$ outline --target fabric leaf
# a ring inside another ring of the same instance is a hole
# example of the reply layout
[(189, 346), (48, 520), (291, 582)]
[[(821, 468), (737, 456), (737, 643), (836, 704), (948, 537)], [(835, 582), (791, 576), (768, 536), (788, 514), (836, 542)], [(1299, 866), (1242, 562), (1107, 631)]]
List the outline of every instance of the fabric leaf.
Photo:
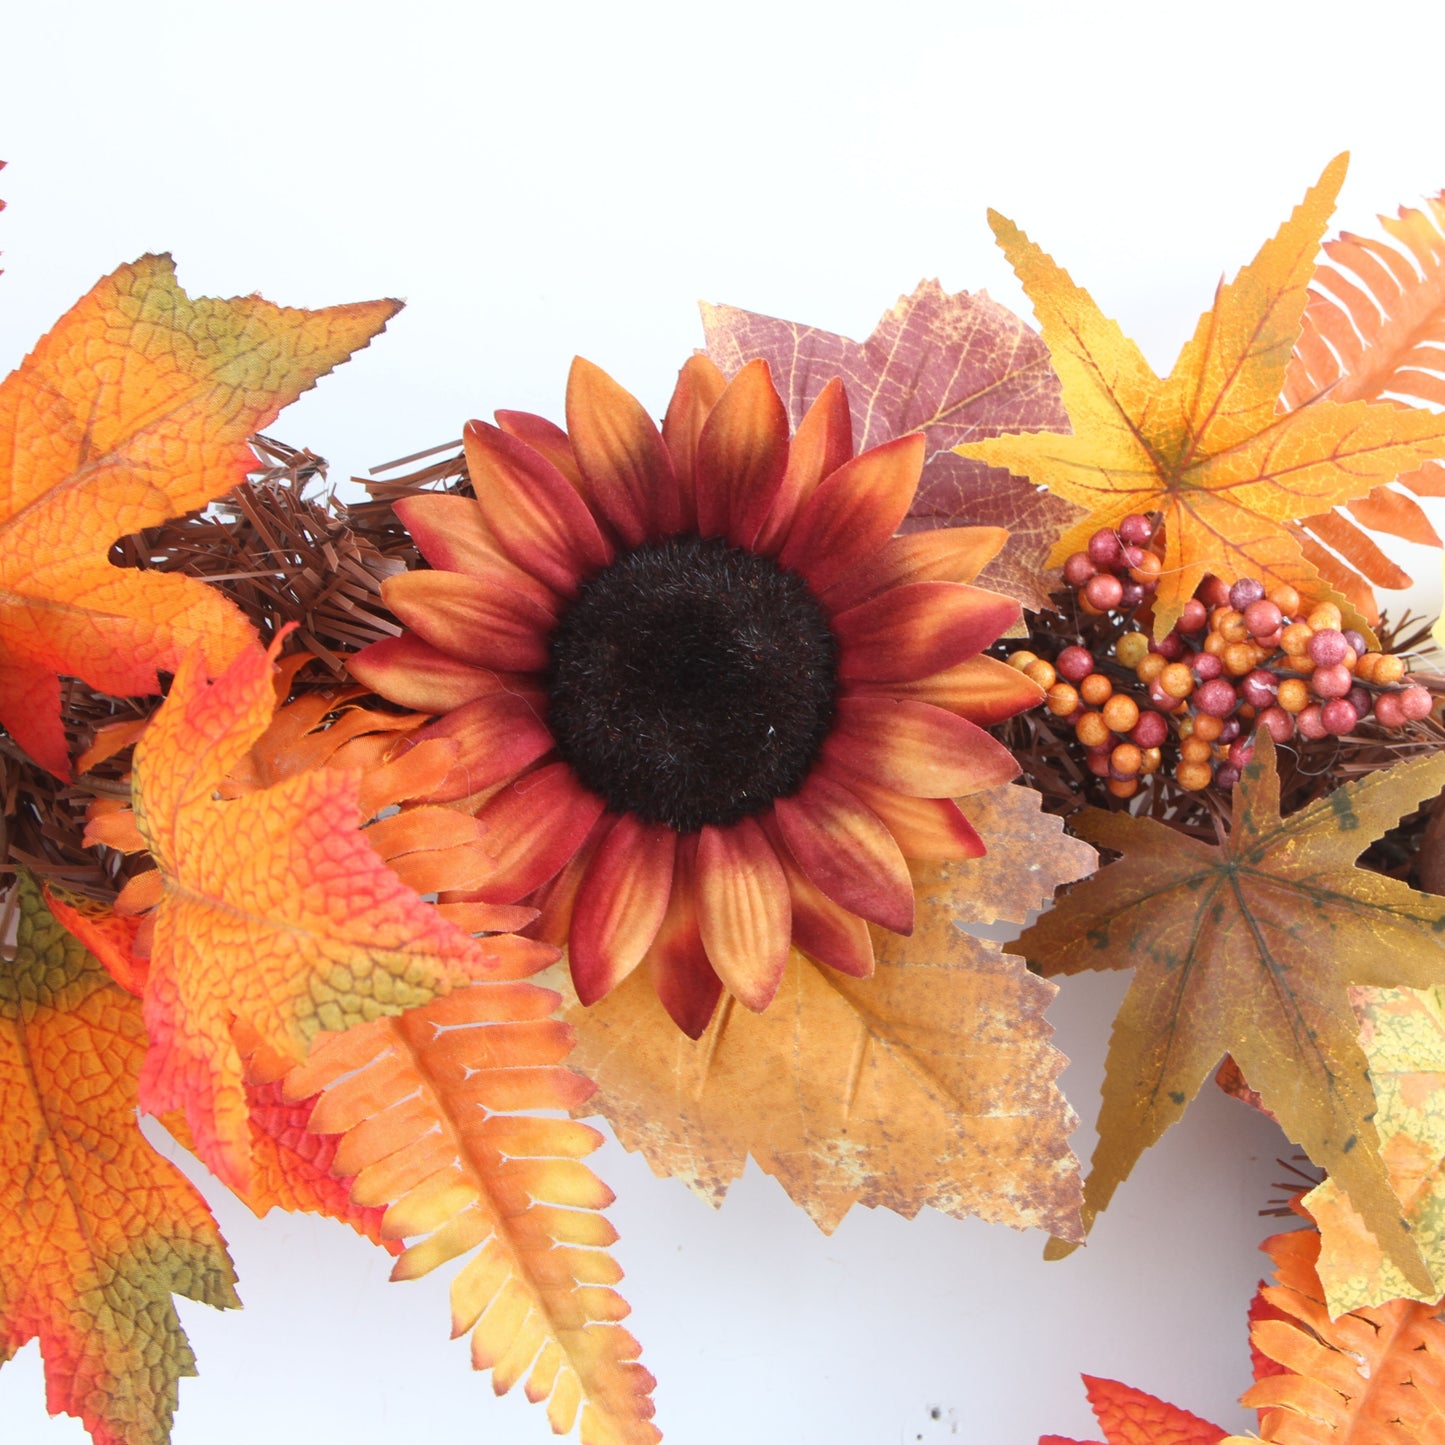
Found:
[(1263, 729), (1235, 793), (1234, 827), (1224, 844), (1212, 847), (1147, 818), (1089, 810), (1070, 821), (1083, 838), (1124, 855), (1071, 893), (1021, 936), (1018, 947), (1049, 977), (1091, 969), (1133, 968), (1135, 975), (1111, 1035), (1097, 1145), (1085, 1196), (1086, 1222), (1104, 1207), (1139, 1157), (1176, 1120), (1226, 1052), (1288, 1135), (1342, 1185), (1404, 1275), (1424, 1289), (1430, 1278), (1390, 1190), (1371, 1118), (1375, 1109), (1348, 995), (1349, 984), (1428, 987), (1445, 978), (1445, 898), (1415, 892), (1400, 882), (1352, 866), (1356, 857), (1383, 831), (1445, 785), (1445, 755), (1421, 757), (1351, 783), (1281, 820), (1274, 746)]
[(1117, 1381), (1084, 1375), (1083, 1379), (1092, 1408), (1105, 1435), (1105, 1442), (1077, 1442), (1054, 1436), (1041, 1437), (1038, 1445), (1218, 1445), (1225, 1435), (1224, 1430), (1158, 1398)]
[(1022, 430), (1067, 431), (1068, 423), (1045, 346), (1034, 331), (984, 293), (945, 294), (937, 281), (926, 281), (898, 301), (862, 344), (828, 332), (726, 306), (701, 305), (709, 355), (728, 376), (756, 358), (767, 360), (795, 428), (831, 378), (840, 376), (846, 388), (857, 450), (862, 451), (911, 432), (923, 431), (929, 450), (908, 527), (998, 525), (1010, 530), (1009, 543), (980, 573), (978, 585), (1012, 595), (1034, 610), (1049, 606), (1044, 562), (1056, 536), (1079, 513), (1070, 503), (1017, 480), (1005, 471), (962, 458), (950, 451), (957, 443)]
[(353, 1202), (386, 1208), (382, 1231), (388, 1239), (412, 1239), (394, 1267), (392, 1279), (415, 1279), (460, 1256), (468, 1256), (452, 1284), (453, 1336), (470, 1333), (474, 1367), (491, 1370), (498, 1395), (522, 1380), (529, 1401), (544, 1402), (555, 1433), (567, 1433), (579, 1417), (583, 1445), (631, 1445), (661, 1438), (651, 1422), (653, 1377), (637, 1362), (638, 1343), (619, 1323), (629, 1308), (612, 1287), (622, 1276), (606, 1250), (617, 1235), (600, 1212), (614, 1196), (581, 1161), (601, 1143), (596, 1131), (573, 1120), (524, 1116), (514, 1111), (574, 1107), (591, 1091), (585, 1081), (563, 1065), (571, 1040), (565, 1025), (549, 1017), (557, 997), (551, 991), (516, 982), (470, 986), (426, 1007), (318, 1039), (309, 1060), (287, 1077), (288, 1094), (319, 1093), (311, 1128), (343, 1135), (334, 1167), (355, 1177)]
[(196, 1190), (146, 1142), (137, 1127), (135, 1078), (146, 1046), (139, 1001), (116, 986), (95, 960), (49, 913), (34, 882), (23, 873), (18, 881), (19, 927), (14, 954), (0, 961), (0, 1218), (0, 1360), (38, 1335), (45, 1364), (48, 1409), (79, 1416), (97, 1445), (162, 1445), (168, 1438), (180, 1376), (195, 1374), (195, 1363), (170, 1297), (177, 1294), (221, 1308), (237, 1306), (232, 1265), (214, 1222)]
[(204, 505), (236, 485), (258, 464), (245, 439), (271, 422), (280, 409), (378, 333), (401, 304), (390, 300), (308, 311), (284, 309), (258, 298), (192, 299), (178, 286), (171, 257), (151, 255), (119, 268), (70, 309), (0, 390), (0, 721), (37, 761), (61, 778), (70, 776), (60, 719), (58, 674), (80, 677), (98, 691), (122, 696), (158, 692), (157, 672), (175, 670), (187, 649), (200, 648), (213, 675), (234, 657), (254, 635), (238, 608), (194, 578), (113, 567), (107, 555), (116, 539)]
[(1058, 562), (1086, 546), (1089, 535), (1133, 512), (1162, 511), (1165, 555), (1153, 613), (1156, 640), (1168, 633), (1205, 574), (1293, 585), (1308, 597), (1332, 597), (1285, 523), (1367, 495), (1377, 485), (1445, 451), (1445, 415), (1413, 408), (1316, 398), (1282, 415), (1276, 405), (1304, 311), (1315, 254), (1346, 167), (1344, 156), (1335, 159), (1290, 218), (1233, 281), (1223, 285), (1167, 378), (1158, 379), (1137, 348), (1056, 263), (1009, 221), (992, 214), (994, 232), (1033, 302), (1060, 381), (1074, 434), (1009, 436), (960, 447), (963, 455), (1004, 467), (1086, 507), (1088, 515), (1062, 535), (1050, 561)]

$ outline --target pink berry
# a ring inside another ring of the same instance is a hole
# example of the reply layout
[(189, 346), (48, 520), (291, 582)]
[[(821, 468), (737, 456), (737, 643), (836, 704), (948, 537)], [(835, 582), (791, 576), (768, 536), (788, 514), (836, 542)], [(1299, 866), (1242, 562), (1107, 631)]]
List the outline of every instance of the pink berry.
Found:
[(1359, 719), (1370, 715), (1373, 700), (1370, 693), (1363, 686), (1355, 685), (1351, 689), (1347, 699), (1354, 708)]
[(1375, 700), (1374, 712), (1375, 720), (1383, 727), (1390, 729), (1402, 728), (1407, 720), (1403, 707), (1400, 692), (1387, 692), (1379, 695)]
[(1098, 568), (1087, 552), (1080, 551), (1070, 555), (1063, 564), (1063, 577), (1068, 586), (1076, 589), (1080, 588), (1098, 572)]
[(1276, 603), (1266, 598), (1260, 598), (1247, 606), (1243, 613), (1244, 622), (1251, 635), (1257, 639), (1270, 635), (1280, 629), (1283, 617), (1281, 610)]
[(1195, 692), (1192, 699), (1198, 710), (1220, 718), (1225, 718), (1236, 706), (1238, 699), (1234, 686), (1227, 679), (1215, 678), (1202, 683)]
[(1215, 785), (1219, 788), (1225, 790), (1231, 789), (1237, 784), (1240, 774), (1239, 769), (1226, 763), (1218, 769), (1215, 776)]
[(1101, 568), (1117, 568), (1123, 563), (1123, 548), (1117, 533), (1111, 529), (1101, 529), (1091, 536), (1087, 545), (1088, 556)]
[(1235, 582), (1229, 589), (1229, 606), (1242, 613), (1250, 606), (1265, 596), (1264, 584), (1256, 579), (1246, 578)]
[(1218, 607), (1230, 605), (1230, 586), (1220, 578), (1211, 574), (1204, 579), (1196, 590), (1196, 595), (1208, 611)]
[(1259, 713), (1257, 721), (1259, 726), (1265, 728), (1277, 744), (1284, 744), (1293, 737), (1295, 728), (1293, 716), (1277, 705), (1268, 707)]
[(1334, 666), (1343, 663), (1349, 647), (1342, 632), (1332, 628), (1324, 628), (1314, 632), (1308, 642), (1308, 654), (1318, 667)]
[(1362, 655), (1368, 650), (1366, 642), (1362, 634), (1356, 630), (1350, 629), (1342, 633), (1348, 646), (1355, 651), (1357, 657)]
[(1162, 746), (1169, 733), (1169, 726), (1166, 720), (1159, 712), (1146, 711), (1141, 713), (1137, 723), (1129, 734), (1129, 739), (1143, 749)]
[(1185, 634), (1193, 634), (1202, 630), (1208, 622), (1208, 611), (1203, 602), (1193, 596), (1184, 605), (1176, 627), (1179, 632)]
[(1177, 631), (1171, 630), (1160, 642), (1154, 645), (1152, 649), (1165, 657), (1170, 661), (1179, 661), (1185, 654), (1186, 646), (1182, 638)]
[(1123, 597), (1123, 584), (1120, 578), (1109, 572), (1101, 572), (1086, 583), (1081, 593), (1089, 604), (1102, 613), (1118, 607)]
[(1328, 735), (1328, 731), (1323, 724), (1320, 704), (1312, 703), (1302, 710), (1296, 717), (1296, 727), (1300, 735), (1307, 740), (1318, 740)]
[(1399, 695), (1402, 710), (1405, 717), (1411, 720), (1421, 720), (1431, 713), (1433, 706), (1433, 700), (1428, 690), (1417, 684), (1411, 684), (1403, 689)]
[(1218, 741), (1223, 744), (1229, 744), (1239, 737), (1242, 730), (1240, 720), (1236, 717), (1230, 717), (1225, 722)]
[(1111, 768), (1110, 763), (1111, 749), (1107, 747), (1101, 749), (1090, 749), (1086, 758), (1086, 765), (1091, 773), (1100, 777), (1109, 777)]
[(1336, 698), (1325, 703), (1321, 708), (1321, 722), (1327, 732), (1336, 736), (1343, 736), (1354, 730), (1358, 720), (1358, 713), (1346, 698)]
[(1126, 543), (1137, 545), (1145, 544), (1153, 538), (1154, 525), (1146, 515), (1136, 513), (1125, 516), (1118, 525), (1117, 531), (1121, 539)]
[(1318, 697), (1324, 699), (1343, 699), (1347, 697), (1354, 683), (1354, 677), (1350, 670), (1341, 663), (1325, 666), (1317, 666), (1310, 678), (1310, 690)]
[(1278, 692), (1278, 678), (1269, 669), (1257, 668), (1245, 676), (1240, 685), (1240, 691), (1245, 701), (1261, 711), (1273, 705)]
[(1082, 646), (1075, 644), (1062, 649), (1055, 660), (1055, 669), (1068, 683), (1076, 684), (1095, 670), (1095, 660), (1091, 652)]
[(1124, 579), (1122, 583), (1122, 591), (1119, 607), (1124, 610), (1130, 610), (1140, 605), (1148, 594), (1155, 589), (1155, 584), (1145, 584), (1129, 579)]
[(1231, 744), (1228, 754), (1228, 761), (1231, 766), (1241, 770), (1248, 766), (1254, 755), (1254, 744), (1252, 740), (1240, 738)]

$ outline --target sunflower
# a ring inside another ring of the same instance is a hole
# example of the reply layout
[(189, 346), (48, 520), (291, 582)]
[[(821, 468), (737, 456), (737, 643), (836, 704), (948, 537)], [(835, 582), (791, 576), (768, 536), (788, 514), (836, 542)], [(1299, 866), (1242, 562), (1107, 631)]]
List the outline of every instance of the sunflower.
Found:
[(640, 403), (597, 367), (578, 358), (568, 379), (566, 432), (536, 416), (511, 412), (466, 426), (465, 449), (475, 498), (425, 493), (395, 504), (429, 566), (387, 580), (383, 597), (408, 631), (364, 649), (351, 663), (356, 678), (392, 702), (441, 715), (429, 731), (455, 739), (460, 755), (444, 796), (473, 798), (497, 867), (481, 899), (540, 906), (539, 932), (566, 941), (574, 985), (583, 1003), (595, 1002), (644, 961), (665, 1009), (690, 1037), (704, 1031), (724, 988), (751, 1010), (765, 1009), (778, 988), (790, 946), (844, 975), (868, 976), (874, 963), (869, 923), (906, 935), (913, 927), (914, 895), (907, 860), (976, 858), (984, 845), (952, 798), (1007, 781), (1019, 771), (1012, 754), (982, 729), (1040, 700), (1036, 685), (982, 652), (1020, 613), (1015, 600), (967, 585), (1007, 537), (1000, 528), (955, 528), (895, 536), (918, 487), (925, 442), (916, 433), (854, 456), (844, 386), (830, 381), (790, 439), (787, 415), (764, 362), (754, 361), (729, 381), (703, 356), (684, 365), (660, 432)]

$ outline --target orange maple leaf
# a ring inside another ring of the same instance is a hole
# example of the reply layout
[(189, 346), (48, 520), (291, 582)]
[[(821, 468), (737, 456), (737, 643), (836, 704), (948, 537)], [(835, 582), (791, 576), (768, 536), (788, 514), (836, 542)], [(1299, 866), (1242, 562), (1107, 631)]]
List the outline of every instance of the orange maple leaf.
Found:
[(387, 300), (308, 311), (283, 309), (258, 297), (192, 300), (179, 288), (169, 256), (147, 256), (104, 279), (59, 321), (17, 371), (0, 383), (0, 663), (0, 722), (37, 761), (61, 778), (69, 777), (58, 676), (77, 676), (101, 692), (128, 696), (158, 692), (157, 671), (173, 671), (188, 648), (198, 647), (214, 674), (254, 636), (242, 614), (219, 593), (192, 578), (113, 567), (106, 558), (117, 538), (201, 506), (228, 491), (258, 465), (245, 438), (270, 423), (284, 406), (377, 333), (401, 303)]
[(334, 1168), (354, 1176), (353, 1203), (385, 1207), (383, 1237), (413, 1240), (394, 1266), (392, 1279), (413, 1279), (469, 1253), (451, 1287), (453, 1336), (470, 1332), (473, 1365), (491, 1371), (498, 1395), (522, 1380), (529, 1401), (544, 1401), (555, 1433), (567, 1433), (579, 1415), (582, 1445), (649, 1445), (661, 1437), (651, 1422), (653, 1377), (637, 1362), (639, 1344), (619, 1323), (630, 1309), (612, 1287), (622, 1276), (606, 1249), (617, 1236), (600, 1212), (614, 1197), (581, 1160), (602, 1142), (596, 1130), (568, 1119), (524, 1117), (515, 1111), (575, 1107), (591, 1093), (591, 1085), (562, 1063), (571, 1045), (570, 1029), (551, 1016), (557, 995), (529, 983), (480, 983), (404, 1015), (317, 1039), (309, 1060), (286, 1077), (290, 1095), (321, 1092), (311, 1118), (312, 1129), (342, 1133)]
[[(269, 725), (275, 705), (270, 666), (280, 639), (269, 654), (253, 643), (209, 686), (194, 652), (183, 660), (168, 697), (136, 745), (133, 786), (136, 822), (159, 869), (133, 879), (116, 903), (121, 912), (156, 904), (144, 1004), (151, 1045), (139, 1082), (142, 1105), (156, 1114), (183, 1107), (201, 1158), (228, 1184), (249, 1193), (250, 1144), (242, 1058), (259, 1044), (298, 1062), (315, 1033), (402, 1012), (464, 981), (537, 965), (538, 946), (509, 936), (477, 942), (448, 920), (389, 869), (360, 828), (360, 774), (353, 769), (310, 768), (260, 791), (225, 799), (219, 789)], [(476, 829), (473, 821), (448, 812), (447, 820)]]
[(1084, 1375), (1086, 1390), (1097, 1420), (1105, 1435), (1105, 1442), (1078, 1442), (1055, 1436), (1040, 1437), (1039, 1445), (1218, 1445), (1227, 1435), (1224, 1430), (1187, 1411), (1118, 1381)]
[(97, 1445), (157, 1445), (168, 1437), (180, 1376), (195, 1374), (194, 1360), (171, 1300), (175, 1293), (222, 1308), (238, 1306), (231, 1262), (204, 1202), (183, 1176), (153, 1150), (137, 1128), (135, 1079), (146, 1046), (139, 1001), (121, 990), (46, 910), (34, 881), (22, 873), (17, 886), (20, 920), (15, 951), (0, 964), (0, 1218), (0, 1361), (37, 1335), (45, 1362), (48, 1409), (79, 1416)]
[(1005, 467), (1087, 508), (1088, 516), (1063, 534), (1050, 560), (1057, 563), (1085, 546), (1090, 535), (1134, 512), (1163, 512), (1165, 556), (1154, 607), (1156, 639), (1168, 633), (1205, 574), (1291, 585), (1307, 596), (1332, 596), (1284, 523), (1365, 495), (1423, 460), (1445, 454), (1445, 415), (1413, 408), (1316, 399), (1284, 413), (1277, 404), (1301, 321), (1316, 252), (1346, 167), (1341, 155), (1252, 262), (1220, 290), (1166, 379), (1158, 378), (1137, 348), (1054, 261), (1005, 218), (990, 212), (993, 229), (1032, 301), (1061, 382), (1073, 436), (1032, 433), (959, 446), (960, 454)]

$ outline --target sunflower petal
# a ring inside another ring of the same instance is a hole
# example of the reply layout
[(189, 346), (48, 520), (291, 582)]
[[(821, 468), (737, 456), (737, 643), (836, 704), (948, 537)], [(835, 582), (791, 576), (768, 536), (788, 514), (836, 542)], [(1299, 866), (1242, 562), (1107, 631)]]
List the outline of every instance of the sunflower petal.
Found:
[(959, 796), (1009, 781), (1019, 773), (1019, 764), (1010, 751), (975, 724), (937, 707), (917, 701), (855, 694), (838, 699), (834, 728), (823, 745), (820, 766), (837, 765), (845, 775), (853, 774), (907, 796), (943, 798)]
[(762, 1011), (773, 998), (780, 984), (789, 951), (791, 914), (786, 876), (773, 848), (755, 820), (748, 818), (728, 827), (704, 826), (698, 839), (696, 902), (699, 932), (712, 967), (730, 992), (752, 1011)]
[(431, 802), (452, 801), (480, 791), (519, 773), (554, 747), (554, 739), (545, 722), (545, 697), (539, 689), (514, 684), (462, 705), (420, 731), (414, 740), (419, 743), (432, 738), (446, 738), (457, 744), (457, 755), (443, 782), (430, 794)]
[(393, 702), (412, 709), (439, 714), (496, 690), (500, 683), (496, 675), (449, 656), (409, 632), (399, 637), (377, 640), (346, 660), (349, 672), (360, 684)]
[(788, 878), (792, 915), (792, 935), (795, 946), (817, 962), (850, 977), (867, 978), (874, 972), (875, 958), (869, 925), (864, 919), (826, 896), (807, 878), (782, 844), (778, 852)]
[(983, 856), (987, 851), (984, 842), (957, 804), (950, 799), (909, 797), (858, 779), (849, 779), (849, 787), (886, 825), (906, 858), (926, 860), (965, 860)]
[(603, 809), (603, 799), (582, 788), (567, 764), (554, 761), (501, 788), (476, 814), (484, 829), (482, 845), (495, 861), (495, 872), (476, 892), (481, 902), (515, 903), (555, 875), (581, 846)]
[(585, 1006), (596, 1002), (626, 977), (646, 955), (662, 924), (672, 886), (677, 834), (664, 824), (646, 824), (632, 814), (623, 814), (599, 844), (575, 902), (569, 934), (569, 963), (578, 998)]
[(601, 369), (580, 357), (574, 360), (569, 377), (566, 402), (568, 431), (589, 499), (629, 549), (650, 538), (675, 532), (678, 526), (677, 488), (672, 465), (657, 428), (640, 403)]
[(592, 513), (569, 482), (546, 458), (503, 431), (479, 421), (468, 422), (463, 434), (468, 468), (478, 507), (507, 556), (517, 565), (564, 597), (575, 597), (582, 582), (611, 562), (614, 549), (603, 539)]
[(901, 934), (911, 934), (914, 920), (914, 892), (907, 865), (894, 837), (882, 821), (846, 787), (825, 773), (815, 771), (793, 797), (776, 799), (772, 808), (780, 831), (801, 871), (829, 898), (859, 916)]
[(799, 509), (813, 494), (822, 480), (850, 460), (853, 454), (851, 417), (842, 381), (835, 376), (826, 385), (803, 417), (790, 443), (787, 468), (769, 515), (754, 544), (754, 551), (772, 556), (783, 544)]
[(463, 574), (437, 571), (399, 573), (382, 583), (382, 597), (390, 609), (423, 640), (460, 661), (480, 667), (519, 672), (542, 671), (549, 661), (547, 642), (557, 618), (528, 595)]
[(877, 552), (827, 590), (821, 599), (835, 611), (845, 610), (890, 588), (909, 583), (928, 581), (971, 583), (1008, 540), (1009, 532), (1000, 526), (943, 527), (891, 537)]
[(990, 727), (1042, 702), (1044, 690), (1018, 670), (994, 657), (976, 656), (938, 673), (909, 682), (855, 683), (850, 690), (858, 695), (904, 696), (944, 708), (984, 727)]
[(684, 835), (678, 839), (675, 868), (667, 911), (647, 959), (650, 978), (657, 996), (671, 1018), (687, 1036), (696, 1040), (707, 1029), (723, 992), (723, 984), (711, 966), (699, 932), (695, 898), (697, 837)]
[(695, 473), (698, 439), (708, 416), (727, 386), (727, 380), (710, 358), (701, 353), (692, 355), (681, 369), (663, 421), (662, 436), (672, 461), (679, 492), (679, 525), (684, 531), (697, 528)]
[(788, 416), (773, 384), (766, 361), (754, 360), (737, 373), (710, 412), (698, 440), (696, 463), (696, 496), (699, 532), (703, 537), (722, 536), (740, 547), (751, 547), (771, 509), (785, 473), (789, 450)]
[(571, 443), (565, 431), (554, 423), (538, 415), (521, 411), (497, 410), (494, 415), (498, 428), (513, 437), (525, 443), (550, 462), (578, 492), (583, 491), (584, 484)]
[(921, 472), (925, 444), (922, 435), (916, 433), (884, 443), (856, 457), (824, 480), (800, 510), (778, 557), (780, 564), (800, 573), (819, 594), (878, 551), (896, 531), (911, 505)]
[(959, 584), (931, 581), (898, 586), (833, 617), (833, 625), (841, 644), (838, 675), (841, 681), (908, 681), (933, 674), (976, 654), (991, 643), (1020, 615), (1020, 603), (1003, 595)]

